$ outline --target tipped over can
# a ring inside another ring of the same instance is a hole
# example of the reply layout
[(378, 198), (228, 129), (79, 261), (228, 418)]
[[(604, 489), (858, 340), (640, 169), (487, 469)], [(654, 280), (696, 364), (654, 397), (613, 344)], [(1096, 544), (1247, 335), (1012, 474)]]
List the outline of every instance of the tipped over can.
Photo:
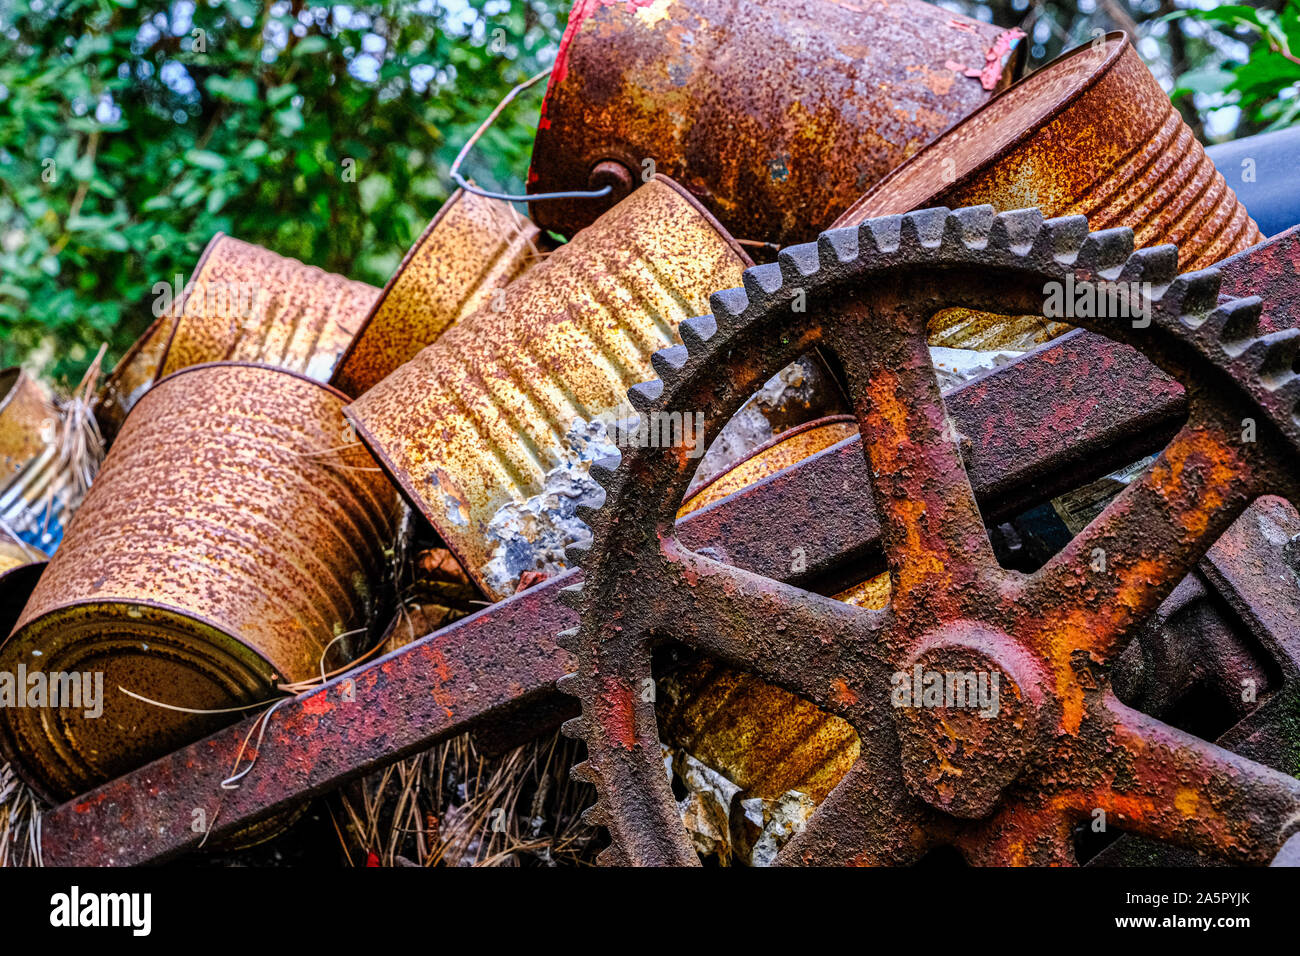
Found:
[(350, 396), (359, 396), (436, 339), (453, 324), (473, 312), (538, 260), (540, 231), (508, 203), (459, 190), (447, 200), (391, 278), (336, 368), (331, 383)]
[(545, 228), (572, 236), (657, 171), (678, 180), (738, 238), (784, 244), (811, 240), (867, 188), (955, 122), (968, 115), (1019, 74), (1024, 54), (1020, 31), (1002, 29), (916, 0), (858, 4), (833, 0), (636, 0), (577, 0), (562, 38), (542, 109), (528, 181), (529, 193), (613, 187), (609, 198), (536, 202), (531, 215)]
[[(1037, 206), (1048, 217), (1085, 214), (1093, 231), (1122, 226), (1132, 227), (1137, 248), (1170, 243), (1179, 247), (1179, 271), (1198, 270), (1261, 241), (1260, 232), (1156, 80), (1122, 33), (1113, 33), (1063, 55), (989, 102), (873, 187), (836, 221), (835, 227), (855, 226), (870, 218), (932, 206), (961, 207), (989, 203), (1000, 211)], [(981, 320), (962, 310), (951, 310), (947, 322), (932, 323), (932, 345), (1024, 348), (1033, 342), (982, 335)], [(1050, 325), (1040, 317), (1022, 331), (1042, 332)], [(1008, 319), (986, 320), (1005, 331)]]
[(304, 374), (317, 381), (327, 381), (380, 293), (375, 287), (339, 276), (220, 233), (209, 242), (189, 283), (158, 284), (158, 309), (173, 312), (175, 319), (159, 375), (165, 376), (192, 365), (228, 361), (261, 363)]
[(134, 404), (156, 381), (173, 331), (176, 315), (168, 313), (157, 317), (117, 364), (104, 383), (96, 397), (94, 412), (103, 439), (108, 445), (113, 441)]
[(18, 763), (28, 782), (50, 799), (64, 799), (181, 746), (238, 717), (228, 709), (275, 699), (278, 684), (304, 680), (347, 661), (363, 642), (399, 509), (397, 494), (359, 445), (349, 441), (341, 412), (346, 396), (300, 374), (257, 365), (219, 364), (192, 367), (163, 380), (140, 399), (0, 655), (0, 674), (39, 675), (50, 695), (60, 680), (77, 683), (81, 697), (0, 707), (0, 751)]
[[(640, 189), (507, 288), (501, 299), (462, 321), (352, 404), (346, 411), (362, 439), (437, 531), (475, 582), (494, 600), (513, 594), (525, 572), (550, 573), (564, 566), (564, 547), (586, 531), (574, 510), (592, 482), (587, 473), (591, 461), (611, 453), (604, 424), (620, 417), (628, 387), (653, 377), (651, 354), (674, 343), (680, 322), (708, 311), (711, 292), (738, 285), (749, 259), (714, 219), (679, 186), (661, 176)], [(685, 438), (686, 421), (677, 421), (677, 438)]]

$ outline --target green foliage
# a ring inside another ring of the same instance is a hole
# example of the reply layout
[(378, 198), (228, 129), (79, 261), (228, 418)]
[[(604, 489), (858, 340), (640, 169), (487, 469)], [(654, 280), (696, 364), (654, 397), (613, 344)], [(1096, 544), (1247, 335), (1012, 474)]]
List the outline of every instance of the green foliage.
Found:
[[(0, 363), (23, 361), (59, 378), (74, 379), (106, 341), (113, 360), (151, 320), (152, 286), (190, 271), (208, 240), (219, 230), (356, 279), (382, 284), (448, 193), (447, 169), (460, 145), (508, 89), (550, 60), (563, 23), (568, 0), (400, 0), (327, 7), (287, 0), (13, 0), (0, 9)], [(538, 100), (535, 95), (507, 112), (481, 142), (468, 174), (488, 184), (517, 189), (529, 159)]]
[(1180, 78), (1180, 89), (1172, 93), (1175, 98), (1185, 92), (1200, 93), (1222, 92), (1228, 94), (1231, 102), (1239, 106), (1253, 123), (1276, 129), (1295, 124), (1300, 115), (1300, 0), (1287, 0), (1280, 12), (1243, 5), (1224, 5), (1212, 9), (1179, 11), (1165, 19), (1188, 17), (1215, 24), (1250, 41), (1249, 55), (1243, 63), (1229, 62), (1220, 67), (1190, 71)]

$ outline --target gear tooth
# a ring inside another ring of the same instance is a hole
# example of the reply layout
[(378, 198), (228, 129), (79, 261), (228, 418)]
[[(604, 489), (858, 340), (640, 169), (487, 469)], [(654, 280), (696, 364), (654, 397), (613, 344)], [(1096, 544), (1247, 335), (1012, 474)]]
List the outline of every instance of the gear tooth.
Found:
[(572, 542), (565, 546), (565, 554), (568, 567), (581, 567), (591, 551), (591, 538), (587, 538)]
[(580, 681), (577, 673), (566, 673), (557, 679), (555, 684), (556, 690), (572, 697), (579, 697), (578, 686)]
[(907, 213), (902, 218), (900, 229), (900, 245), (910, 249), (938, 248), (941, 244), (950, 210), (946, 207), (933, 207)]
[(663, 382), (657, 378), (632, 386), (626, 394), (630, 403), (639, 413), (645, 414), (656, 408), (664, 390)]
[(608, 815), (601, 803), (598, 802), (581, 813), (580, 818), (585, 825), (593, 827), (599, 826), (608, 827), (609, 823)]
[(820, 256), (817, 243), (804, 243), (783, 248), (778, 254), (778, 262), (783, 278), (783, 282), (798, 285), (811, 276), (815, 275), (821, 267)]
[(1259, 335), (1259, 324), (1262, 313), (1262, 301), (1257, 295), (1233, 300), (1216, 307), (1199, 327), (1201, 331), (1216, 338), (1230, 355), (1234, 355), (1249, 344), (1250, 340)]
[(858, 226), (858, 236), (859, 254), (870, 253), (889, 253), (897, 250), (901, 239), (902, 215), (891, 215), (867, 220)]
[(951, 212), (946, 219), (942, 243), (945, 249), (951, 249), (955, 252), (963, 248), (979, 248), (986, 245), (996, 211), (990, 204), (981, 206), (963, 207)]
[(580, 504), (575, 507), (575, 513), (576, 517), (590, 528), (592, 523), (601, 511), (601, 507), (595, 507), (583, 504)]
[(779, 263), (769, 263), (748, 268), (742, 275), (743, 286), (750, 300), (763, 300), (777, 293), (783, 284), (783, 280)]
[[(555, 636), (555, 643), (562, 649), (571, 653), (577, 653), (578, 639), (581, 631), (580, 627), (573, 627), (558, 632)], [(564, 686), (558, 689), (564, 690)]]
[(600, 778), (598, 773), (589, 760), (585, 760), (571, 766), (570, 771), (570, 778), (576, 781), (593, 785), (597, 784)]
[(1126, 227), (1121, 227), (1096, 231), (1089, 234), (1081, 246), (1074, 263), (1075, 267), (1104, 278), (1114, 278), (1125, 264), (1133, 252), (1134, 240), (1132, 230)]
[(1120, 281), (1129, 282), (1149, 282), (1154, 289), (1162, 289), (1170, 284), (1177, 275), (1178, 255), (1177, 247), (1173, 245), (1162, 245), (1138, 249), (1131, 254), (1121, 270)]
[(570, 739), (579, 740), (585, 739), (582, 717), (578, 716), (567, 720), (563, 722), (560, 729), (562, 734)]
[(1247, 361), (1257, 369), (1259, 376), (1270, 391), (1286, 384), (1293, 373), (1297, 355), (1300, 350), (1300, 329), (1286, 329), (1253, 339), (1244, 351)]
[(1168, 312), (1194, 318), (1190, 322), (1184, 319), (1184, 324), (1195, 326), (1201, 324), (1199, 316), (1212, 311), (1217, 307), (1221, 277), (1216, 269), (1211, 268), (1180, 274), (1173, 279), (1161, 298), (1160, 306)]
[(854, 227), (832, 229), (822, 233), (817, 240), (819, 259), (819, 265), (823, 268), (833, 269), (856, 260), (858, 253), (858, 230)]
[(1082, 215), (1054, 217), (1043, 221), (1033, 241), (1033, 251), (1045, 260), (1053, 259), (1068, 264), (1074, 262), (1089, 233), (1088, 219)]
[(603, 489), (607, 489), (617, 471), (622, 460), (621, 453), (616, 453), (615, 455), (596, 460), (590, 463), (588, 470), (590, 477)]
[(583, 604), (583, 585), (579, 583), (561, 589), (557, 592), (556, 597), (559, 602), (570, 609), (581, 612)]
[(680, 374), (689, 359), (689, 350), (683, 345), (676, 345), (656, 351), (651, 357), (651, 363), (652, 367), (661, 380), (667, 384), (675, 384), (680, 378)]
[(700, 316), (685, 320), (680, 323), (678, 331), (684, 345), (690, 354), (699, 354), (706, 350), (707, 342), (716, 334), (717, 328), (716, 320), (712, 314)]
[(1031, 250), (1043, 224), (1043, 215), (1037, 207), (1000, 212), (996, 214), (990, 229), (987, 244), (990, 248), (1024, 253)]
[(738, 320), (745, 312), (749, 304), (748, 296), (742, 287), (717, 291), (710, 296), (710, 304), (715, 320), (726, 322)]
[(630, 859), (621, 848), (615, 845), (610, 845), (602, 850), (597, 854), (596, 861), (598, 866), (624, 868), (629, 867), (633, 864)]

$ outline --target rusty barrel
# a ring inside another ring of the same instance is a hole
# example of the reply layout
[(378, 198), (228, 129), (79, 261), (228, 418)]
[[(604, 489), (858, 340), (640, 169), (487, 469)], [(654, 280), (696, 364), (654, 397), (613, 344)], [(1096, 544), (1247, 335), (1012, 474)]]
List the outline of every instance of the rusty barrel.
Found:
[(357, 397), (438, 338), (448, 327), (473, 312), (538, 260), (541, 235), (537, 227), (508, 203), (459, 190), (447, 200), (395, 272), (340, 361), (330, 382), (346, 394)]
[(710, 293), (738, 285), (749, 258), (687, 192), (661, 176), (622, 202), (506, 289), (501, 299), (468, 316), (346, 409), (361, 438), (438, 532), (476, 583), (495, 600), (513, 593), (525, 571), (550, 572), (564, 566), (563, 548), (586, 530), (573, 514), (579, 497), (587, 493), (589, 461), (612, 453), (601, 420), (623, 408), (628, 387), (655, 376), (649, 358), (657, 350), (674, 344), (679, 323), (709, 310)]
[(192, 365), (225, 361), (251, 362), (276, 366), (328, 382), (341, 356), (359, 330), (380, 292), (376, 287), (339, 276), (220, 233), (210, 241), (188, 283), (158, 295), (169, 300), (175, 319), (159, 375), (165, 376)]
[(1113, 33), (1063, 55), (989, 102), (876, 185), (835, 222), (836, 227), (856, 225), (867, 219), (941, 204), (952, 208), (989, 203), (1000, 210), (1039, 206), (1045, 216), (1086, 215), (1093, 230), (1122, 226), (1133, 228), (1137, 247), (1172, 243), (1178, 247), (1180, 271), (1200, 269), (1263, 240), (1260, 232), (1152, 74), (1122, 33)]
[(1018, 75), (1024, 55), (1019, 31), (1006, 31), (917, 0), (859, 4), (829, 0), (578, 0), (572, 9), (549, 82), (533, 152), (528, 188), (531, 193), (613, 186), (610, 198), (536, 203), (531, 213), (541, 226), (572, 237), (656, 170), (681, 182), (739, 239), (786, 243), (810, 241), (866, 189), (954, 123), (971, 113)]
[(137, 403), (0, 655), (0, 674), (78, 675), (102, 682), (102, 715), (95, 717), (76, 707), (0, 707), (0, 747), (38, 790), (51, 799), (66, 798), (198, 738), (239, 715), (186, 713), (173, 707), (210, 712), (279, 697), (275, 684), (303, 680), (346, 661), (364, 640), (353, 632), (367, 625), (385, 570), (384, 550), (393, 535), (400, 501), (360, 444), (346, 442), (342, 394), (301, 374), (258, 365), (226, 363), (191, 367), (160, 382)]

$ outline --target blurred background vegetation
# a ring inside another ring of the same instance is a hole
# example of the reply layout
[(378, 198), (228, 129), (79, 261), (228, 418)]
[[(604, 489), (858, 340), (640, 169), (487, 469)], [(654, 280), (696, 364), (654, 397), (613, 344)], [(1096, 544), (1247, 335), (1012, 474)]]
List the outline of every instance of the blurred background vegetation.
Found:
[[(218, 230), (354, 278), (381, 285), (448, 193), (447, 170), (460, 145), (508, 89), (552, 61), (571, 0), (400, 0), (327, 6), (294, 0), (0, 0), (0, 364), (22, 362), (56, 380), (75, 381), (104, 342), (113, 362), (151, 320), (152, 286), (190, 271), (207, 241)], [(1294, 122), (1300, 107), (1300, 0), (1279, 0), (1252, 6), (1217, 6), (1204, 0), (944, 0), (943, 6), (1028, 33), (1032, 68), (1101, 30), (1126, 29), (1196, 131), (1208, 143)], [(520, 190), (528, 162), (541, 94), (540, 85), (499, 121), (482, 142), (466, 173), (492, 187)]]

